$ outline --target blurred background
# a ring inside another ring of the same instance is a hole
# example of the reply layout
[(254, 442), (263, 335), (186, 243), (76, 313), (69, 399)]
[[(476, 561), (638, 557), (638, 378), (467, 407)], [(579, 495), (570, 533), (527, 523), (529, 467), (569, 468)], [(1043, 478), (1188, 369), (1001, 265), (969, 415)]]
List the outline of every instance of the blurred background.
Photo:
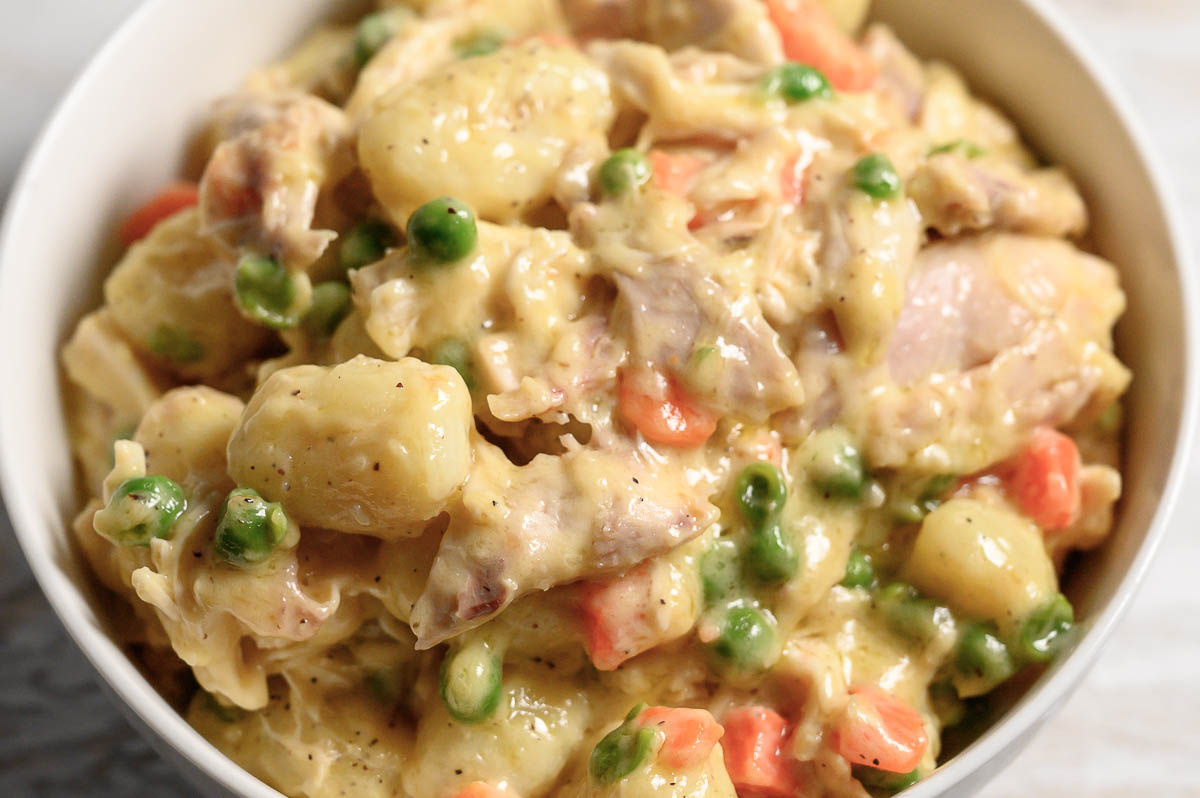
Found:
[[(980, 795), (984, 798), (1036, 798), (1067, 795), (1100, 798), (1200, 796), (1200, 684), (1200, 589), (1195, 574), (1200, 558), (1200, 495), (1184, 495), (1174, 525), (1141, 591), (1097, 665), (1064, 709), (1039, 732), (1026, 751)], [(38, 592), (0, 507), (0, 708), (0, 797), (75, 798), (154, 795), (158, 798), (197, 798), (197, 794), (125, 722)], [(1073, 22), (1137, 108), (1190, 228), (1193, 253), (1200, 253), (1200, 76), (1200, 0), (1048, 0)], [(141, 0), (1, 0), (0, 7), (0, 176), (1, 208), (29, 145), (74, 74)], [(1190, 485), (1200, 485), (1200, 465), (1194, 459)]]

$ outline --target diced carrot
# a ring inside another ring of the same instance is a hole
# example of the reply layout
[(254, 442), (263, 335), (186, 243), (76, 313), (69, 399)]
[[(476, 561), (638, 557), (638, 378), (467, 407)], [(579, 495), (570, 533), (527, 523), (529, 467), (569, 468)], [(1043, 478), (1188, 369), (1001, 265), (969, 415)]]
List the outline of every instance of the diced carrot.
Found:
[(655, 185), (667, 192), (685, 198), (690, 192), (695, 175), (707, 164), (702, 158), (684, 153), (668, 153), (661, 150), (651, 150), (648, 157), (651, 163)]
[(811, 153), (798, 152), (786, 160), (780, 174), (780, 185), (783, 202), (797, 207), (803, 204), (805, 188), (804, 184), (806, 168), (811, 159)]
[(594, 666), (601, 671), (612, 671), (626, 660), (653, 647), (659, 642), (647, 615), (647, 604), (650, 599), (651, 583), (649, 565), (643, 565), (620, 577), (602, 582), (585, 582), (580, 587), (580, 609), (586, 634), (585, 646)]
[[(626, 424), (640, 432), (648, 442), (686, 448), (695, 448), (704, 444), (716, 429), (717, 417), (709, 410), (696, 402), (673, 377), (663, 377), (655, 381), (658, 385), (622, 373), (619, 379), (618, 410)], [(645, 390), (647, 384), (655, 388), (655, 396)]]
[(184, 182), (177, 182), (169, 185), (153, 198), (130, 214), (121, 225), (119, 232), (120, 239), (124, 245), (128, 246), (146, 236), (157, 223), (188, 207), (196, 205), (198, 201), (198, 188), (194, 183)]
[(834, 731), (835, 746), (838, 753), (853, 765), (863, 765), (890, 772), (909, 773), (920, 763), (929, 742), (921, 715), (913, 708), (873, 686), (865, 685), (850, 690), (851, 698)]
[(686, 770), (697, 766), (704, 762), (724, 733), (723, 727), (717, 723), (709, 712), (699, 709), (652, 706), (644, 710), (638, 717), (638, 721), (644, 726), (663, 732), (665, 739), (658, 753), (659, 761), (674, 770)]
[(485, 782), (477, 781), (469, 784), (457, 793), (453, 798), (517, 798), (511, 793), (497, 788)]
[(755, 706), (735, 709), (727, 714), (722, 722), (725, 732), (722, 744), (727, 772), (740, 798), (793, 798), (802, 786), (795, 761), (785, 750), (788, 734), (787, 721), (777, 713), (764, 707)]
[(1043, 426), (1035, 429), (1031, 441), (1023, 451), (999, 470), (1001, 480), (1010, 496), (1014, 498), (1021, 510), (1044, 530), (1058, 530), (1070, 525), (1078, 516), (1081, 504), (1079, 477), (1081, 461), (1077, 446), (1071, 438), (1049, 427)]
[(784, 51), (788, 58), (816, 68), (821, 71), (836, 89), (850, 92), (868, 90), (874, 84), (877, 74), (877, 67), (871, 58), (849, 37), (839, 30), (833, 18), (818, 0), (768, 0), (767, 5), (771, 19), (781, 35)]

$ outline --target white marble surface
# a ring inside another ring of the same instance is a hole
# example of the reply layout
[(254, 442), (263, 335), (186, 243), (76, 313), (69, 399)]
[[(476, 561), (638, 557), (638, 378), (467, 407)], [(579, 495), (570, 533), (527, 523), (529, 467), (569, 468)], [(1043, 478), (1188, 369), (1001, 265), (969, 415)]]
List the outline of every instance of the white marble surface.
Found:
[[(1026, 752), (982, 793), (982, 798), (1029, 798), (1076, 795), (1100, 798), (1200, 796), (1200, 589), (1194, 580), (1200, 561), (1200, 493), (1189, 490), (1147, 582), (1094, 670), (1064, 709), (1034, 739)], [(0, 528), (0, 756), (0, 794), (6, 798), (157, 795), (161, 798), (195, 795), (125, 723), (91, 679), (85, 662), (66, 638), (35, 587), (8, 531)], [(1108, 62), (1142, 114), (1173, 179), (1173, 187), (1192, 226), (1192, 249), (1200, 251), (1200, 13), (1198, 0), (1055, 0)], [(139, 0), (0, 0), (0, 107), (5, 110), (0, 132), (0, 198), (5, 195), (33, 135), (78, 68)], [(1192, 465), (1188, 484), (1200, 486), (1200, 460)]]

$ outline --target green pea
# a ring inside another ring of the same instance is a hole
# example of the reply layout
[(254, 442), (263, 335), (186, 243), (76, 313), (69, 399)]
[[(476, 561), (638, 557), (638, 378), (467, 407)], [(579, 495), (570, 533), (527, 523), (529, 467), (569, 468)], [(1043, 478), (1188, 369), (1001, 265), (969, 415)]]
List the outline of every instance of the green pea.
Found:
[(839, 426), (833, 426), (815, 433), (806, 444), (806, 470), (814, 485), (827, 496), (857, 499), (863, 495), (866, 484), (866, 474), (861, 454), (847, 431)]
[(905, 523), (917, 523), (940, 505), (946, 492), (952, 488), (957, 481), (956, 475), (934, 475), (925, 484), (915, 499), (899, 497), (891, 504), (893, 514), (898, 521)]
[(289, 520), (281, 504), (267, 501), (251, 488), (237, 488), (229, 493), (218, 516), (214, 544), (215, 551), (227, 561), (240, 565), (252, 565), (265, 561), (277, 545), (283, 541), (289, 530)]
[(1122, 409), (1119, 401), (1114, 401), (1103, 411), (1097, 419), (1096, 424), (1097, 428), (1102, 432), (1106, 434), (1114, 434), (1119, 430), (1122, 419)]
[(450, 366), (458, 372), (469, 390), (473, 390), (476, 386), (472, 354), (467, 343), (461, 339), (453, 337), (448, 337), (437, 343), (429, 352), (429, 363)]
[(850, 554), (845, 571), (844, 577), (841, 583), (845, 588), (869, 588), (875, 583), (875, 575), (874, 568), (869, 557), (858, 549), (853, 549)]
[(951, 681), (943, 681), (932, 682), (929, 687), (929, 700), (930, 706), (941, 722), (944, 727), (954, 726), (964, 719), (966, 712), (966, 703), (959, 697), (958, 692)]
[(729, 609), (725, 615), (722, 633), (712, 644), (713, 652), (722, 659), (741, 669), (750, 670), (759, 670), (766, 667), (774, 650), (775, 632), (772, 623), (761, 611), (751, 607), (740, 606)]
[(460, 260), (474, 251), (477, 243), (477, 228), (474, 213), (465, 203), (450, 197), (443, 197), (431, 201), (421, 206), (410, 216), (407, 226), (407, 235), (410, 245), (415, 252), (433, 262), (448, 263)]
[(96, 531), (113, 543), (128, 546), (147, 546), (153, 538), (169, 539), (173, 532), (173, 525), (186, 509), (187, 503), (182, 488), (172, 480), (160, 474), (127, 479), (119, 485), (105, 508), (95, 514), (93, 525)]
[(800, 563), (800, 557), (795, 544), (778, 518), (773, 517), (766, 520), (751, 531), (745, 554), (746, 565), (753, 576), (762, 582), (770, 584), (786, 581), (797, 573)]
[(221, 703), (213, 694), (207, 691), (201, 690), (203, 697), (204, 707), (222, 722), (227, 723), (232, 723), (238, 721), (244, 712), (238, 707)]
[(718, 538), (703, 556), (700, 565), (701, 580), (705, 602), (711, 605), (732, 596), (738, 585), (738, 549), (732, 540)]
[(395, 32), (395, 24), (393, 15), (381, 11), (366, 15), (359, 22), (355, 29), (354, 46), (354, 58), (356, 65), (360, 68), (370, 61), (391, 38)]
[(920, 642), (928, 642), (945, 629), (954, 625), (954, 616), (948, 608), (920, 596), (916, 589), (905, 583), (898, 582), (890, 584), (880, 591), (876, 599), (876, 604), (893, 630), (905, 638)]
[(159, 355), (177, 363), (190, 363), (198, 361), (204, 357), (205, 351), (203, 346), (186, 332), (178, 328), (161, 323), (150, 335), (147, 343), (150, 350)]
[(853, 186), (876, 199), (888, 199), (900, 195), (902, 184), (899, 176), (889, 157), (882, 153), (875, 153), (862, 158), (853, 169)]
[(646, 705), (640, 704), (632, 709), (621, 725), (609, 732), (594, 748), (589, 758), (589, 773), (594, 781), (602, 785), (614, 784), (634, 772), (650, 755), (656, 740), (654, 729), (635, 726), (637, 717)]
[(440, 674), (439, 692), (447, 712), (457, 721), (470, 724), (481, 722), (493, 714), (500, 702), (502, 685), (502, 663), (487, 644), (481, 641), (474, 641), (451, 650), (443, 661)]
[(1034, 612), (1021, 626), (1018, 634), (1017, 647), (1019, 656), (1026, 661), (1040, 663), (1050, 662), (1056, 656), (1068, 641), (1074, 625), (1074, 609), (1064, 595), (1058, 593), (1051, 601)]
[(866, 766), (855, 766), (852, 770), (853, 776), (865, 787), (875, 790), (897, 793), (915, 785), (922, 779), (919, 769), (915, 769), (907, 773), (893, 773)]
[(490, 54), (499, 50), (504, 44), (507, 37), (496, 31), (483, 31), (475, 33), (471, 36), (456, 43), (456, 47), (460, 58), (466, 59)]
[(962, 138), (959, 138), (930, 148), (927, 153), (927, 157), (931, 157), (939, 154), (949, 153), (957, 151), (961, 151), (966, 158), (971, 159), (980, 157), (986, 154), (986, 149), (975, 143)]
[(292, 278), (282, 266), (274, 259), (248, 253), (239, 260), (235, 274), (235, 300), (242, 313), (252, 320), (275, 329), (289, 329), (298, 325), (299, 319), (294, 313), (292, 306), (295, 299), (295, 288)]
[(384, 256), (388, 247), (395, 244), (395, 236), (390, 227), (382, 221), (369, 219), (357, 224), (346, 233), (341, 242), (339, 249), (339, 264), (347, 271), (354, 270), (376, 262)]
[(995, 634), (993, 629), (983, 623), (973, 623), (968, 626), (959, 643), (955, 664), (959, 672), (968, 678), (972, 678), (989, 685), (996, 685), (1006, 680), (1015, 673), (1016, 667), (1006, 644)]
[(833, 97), (833, 91), (825, 75), (815, 68), (799, 63), (791, 62), (777, 67), (767, 74), (763, 82), (763, 88), (768, 94), (782, 98), (790, 105), (816, 98), (827, 99)]
[(388, 671), (375, 671), (368, 674), (364, 679), (364, 685), (371, 694), (379, 703), (390, 706), (400, 699), (400, 694), (397, 688), (395, 674)]
[(624, 148), (613, 153), (601, 164), (598, 175), (600, 185), (604, 193), (610, 196), (617, 196), (638, 188), (650, 180), (652, 173), (650, 162), (644, 154), (633, 148)]
[(352, 305), (350, 288), (346, 283), (339, 281), (326, 281), (313, 287), (311, 304), (303, 320), (303, 328), (314, 337), (322, 338), (330, 336), (341, 322), (350, 312)]
[(758, 462), (746, 466), (741, 472), (735, 484), (735, 494), (738, 505), (743, 515), (753, 523), (759, 523), (781, 511), (786, 501), (787, 490), (783, 475), (779, 468), (770, 463)]

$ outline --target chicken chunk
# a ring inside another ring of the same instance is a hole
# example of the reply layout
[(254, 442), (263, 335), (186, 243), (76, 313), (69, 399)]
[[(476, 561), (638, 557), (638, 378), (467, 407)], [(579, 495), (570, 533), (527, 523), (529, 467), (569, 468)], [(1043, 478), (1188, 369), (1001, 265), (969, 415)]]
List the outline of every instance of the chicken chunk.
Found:
[(426, 589), (413, 608), (411, 624), (421, 650), (487, 621), (519, 596), (600, 573), (631, 567), (654, 555), (673, 548), (701, 533), (716, 518), (716, 510), (708, 501), (709, 486), (690, 484), (681, 468), (652, 463), (633, 450), (575, 450), (560, 456), (539, 455), (524, 467), (513, 466), (497, 448), (479, 440), (471, 475), (464, 489), (461, 510), (454, 514), (430, 573)]
[(871, 463), (883, 467), (904, 465), (939, 472), (970, 473), (1005, 458), (1036, 424), (1062, 425), (1083, 412), (1100, 411), (1124, 391), (1131, 375), (1112, 353), (1111, 328), (1125, 306), (1113, 266), (1062, 241), (991, 233), (983, 237), (933, 244), (920, 252), (907, 286), (906, 299), (887, 352), (885, 370), (870, 377), (867, 385), (843, 391), (852, 415), (861, 421)]
[(584, 38), (628, 38), (646, 40), (672, 51), (690, 45), (712, 50), (726, 51), (750, 61), (770, 64), (782, 62), (783, 55), (779, 34), (770, 21), (764, 4), (756, 0), (670, 0), (666, 2), (643, 0), (566, 0), (564, 10), (572, 27)]
[(245, 92), (221, 101), (216, 111), (223, 140), (211, 156), (200, 184), (201, 229), (237, 252), (245, 248), (277, 259), (292, 271), (300, 271), (316, 261), (336, 235), (332, 230), (311, 230), (319, 192), (341, 180), (353, 167), (350, 124), (345, 114), (337, 107), (314, 96), (295, 91), (285, 90), (268, 93)]
[(925, 224), (946, 236), (992, 229), (1053, 237), (1078, 235), (1086, 228), (1087, 214), (1082, 198), (1061, 169), (1024, 170), (1009, 162), (990, 158), (970, 159), (956, 153), (944, 153), (929, 158), (910, 179), (908, 189), (921, 211)]

